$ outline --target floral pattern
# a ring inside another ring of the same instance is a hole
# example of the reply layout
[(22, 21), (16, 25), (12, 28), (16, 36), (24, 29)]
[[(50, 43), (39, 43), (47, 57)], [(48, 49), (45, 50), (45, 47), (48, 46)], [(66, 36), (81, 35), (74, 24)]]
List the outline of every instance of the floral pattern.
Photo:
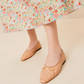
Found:
[(33, 29), (51, 22), (57, 20), (55, 19), (61, 18), (61, 17), (66, 15), (70, 13), (83, 6), (84, 6), (83, 2), (82, 4), (80, 0), (0, 0), (0, 19), (3, 25), (4, 29), (3, 28), (4, 32), (4, 33), (15, 32), (25, 30)]

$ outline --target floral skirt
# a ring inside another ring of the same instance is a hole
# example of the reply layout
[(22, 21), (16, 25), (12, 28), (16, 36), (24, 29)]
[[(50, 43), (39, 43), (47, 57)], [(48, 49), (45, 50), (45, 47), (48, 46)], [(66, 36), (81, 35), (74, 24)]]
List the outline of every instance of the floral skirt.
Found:
[(57, 20), (55, 19), (61, 18), (61, 17), (66, 15), (70, 13), (83, 6), (84, 6), (83, 2), (82, 4), (80, 0), (0, 0), (0, 19), (3, 25), (4, 30), (3, 28), (4, 33), (15, 32), (25, 30), (33, 29), (51, 22)]

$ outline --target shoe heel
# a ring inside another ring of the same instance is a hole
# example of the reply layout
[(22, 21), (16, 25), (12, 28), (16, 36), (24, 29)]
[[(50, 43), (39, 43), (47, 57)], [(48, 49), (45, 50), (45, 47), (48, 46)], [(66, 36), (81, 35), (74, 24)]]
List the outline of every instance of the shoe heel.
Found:
[(64, 64), (66, 61), (65, 59), (62, 65), (64, 65)]
[(39, 51), (42, 47), (41, 47), (37, 50), (35, 51)]

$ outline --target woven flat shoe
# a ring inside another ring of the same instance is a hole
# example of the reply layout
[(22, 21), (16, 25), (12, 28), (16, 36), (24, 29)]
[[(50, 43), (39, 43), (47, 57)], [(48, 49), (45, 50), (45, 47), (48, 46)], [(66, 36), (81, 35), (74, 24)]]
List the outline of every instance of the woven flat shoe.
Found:
[(66, 62), (66, 58), (64, 53), (62, 49), (62, 54), (61, 54), (59, 62), (54, 66), (46, 66), (45, 63), (43, 68), (42, 69), (44, 70), (41, 71), (40, 80), (41, 83), (47, 83), (48, 82), (57, 76), (60, 72), (62, 68), (62, 65)]
[(21, 61), (23, 61), (28, 59), (33, 56), (36, 52), (37, 51), (41, 49), (42, 48), (40, 42), (38, 40), (38, 42), (34, 48), (30, 50), (28, 50), (26, 49), (21, 58)]

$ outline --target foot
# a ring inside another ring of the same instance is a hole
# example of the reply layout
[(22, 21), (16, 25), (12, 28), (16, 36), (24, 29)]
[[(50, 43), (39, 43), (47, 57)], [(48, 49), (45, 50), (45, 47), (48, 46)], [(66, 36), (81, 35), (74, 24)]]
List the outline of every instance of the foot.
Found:
[(26, 49), (21, 58), (21, 61), (27, 60), (28, 59), (34, 55), (37, 51), (41, 49), (41, 45), (39, 41), (32, 47), (31, 46), (31, 45)]
[(62, 50), (60, 49), (55, 50), (57, 51), (50, 52), (48, 53), (45, 64), (47, 66), (54, 66), (59, 62), (61, 53), (62, 53)]
[(47, 66), (45, 65), (42, 69), (40, 77), (40, 81), (42, 84), (46, 84), (47, 83), (57, 76), (60, 72), (62, 68), (62, 64), (63, 66), (66, 61), (66, 57), (64, 52), (63, 51), (62, 49), (62, 53), (61, 53), (59, 62), (54, 66), (50, 67), (51, 66)]

